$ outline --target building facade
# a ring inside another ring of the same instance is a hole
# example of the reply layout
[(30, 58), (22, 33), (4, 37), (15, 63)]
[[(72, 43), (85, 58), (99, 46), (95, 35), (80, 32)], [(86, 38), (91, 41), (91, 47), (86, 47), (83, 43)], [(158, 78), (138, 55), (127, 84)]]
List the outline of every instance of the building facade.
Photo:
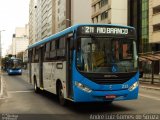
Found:
[(30, 0), (30, 2), (29, 9), (30, 7), (29, 21), (30, 35), (29, 40), (29, 44), (32, 44), (53, 34), (55, 33), (55, 12), (56, 0)]
[[(77, 24), (87, 23), (91, 23), (91, 0), (86, 0), (88, 1), (84, 0), (57, 0), (56, 3), (56, 24), (57, 22), (56, 28), (56, 32), (58, 32), (72, 25)], [(82, 8), (83, 6), (83, 10)]]
[(28, 31), (28, 25), (24, 26), (26, 27), (17, 27), (15, 30), (15, 34), (13, 34), (12, 43), (12, 55), (16, 55), (21, 52), (24, 52), (27, 48), (29, 44), (29, 40), (28, 37), (29, 39), (28, 35), (29, 31), (28, 33), (29, 29)]
[(36, 11), (35, 10), (37, 2), (37, 0), (30, 0), (29, 7), (29, 44), (33, 44), (36, 40), (36, 36), (35, 38), (36, 34), (36, 16), (35, 18), (36, 14)]
[(116, 24), (127, 25), (127, 0), (92, 0), (92, 5), (91, 3), (92, 9), (92, 22), (95, 23), (101, 23)]
[[(40, 21), (41, 18), (41, 31), (38, 32), (41, 33), (41, 39), (38, 40), (40, 40), (49, 36), (53, 34), (54, 32), (55, 34), (55, 16), (54, 18), (55, 14), (55, 0), (41, 0), (37, 2), (39, 2), (41, 1), (41, 6), (36, 6), (39, 7), (40, 7), (41, 11), (41, 15), (38, 17)], [(38, 29), (40, 28), (38, 27), (37, 27)]]
[(160, 43), (160, 0), (149, 0), (149, 42), (152, 43)]
[(137, 32), (137, 41), (138, 53), (144, 53), (150, 50), (149, 43), (149, 1), (147, 0), (128, 0), (128, 25), (135, 27)]

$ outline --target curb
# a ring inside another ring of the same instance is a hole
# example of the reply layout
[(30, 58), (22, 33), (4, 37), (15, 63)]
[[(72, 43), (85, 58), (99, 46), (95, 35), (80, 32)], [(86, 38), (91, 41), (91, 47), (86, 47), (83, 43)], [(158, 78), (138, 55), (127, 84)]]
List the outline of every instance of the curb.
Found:
[(149, 89), (156, 90), (160, 90), (160, 88), (156, 87), (144, 86), (142, 86), (144, 85), (140, 86), (140, 88)]
[(2, 95), (2, 84), (1, 75), (0, 77), (0, 99)]
[(0, 99), (8, 97), (7, 91), (5, 90), (6, 86), (6, 83), (5, 85), (4, 80), (3, 82), (1, 76), (0, 79), (1, 84), (0, 95)]

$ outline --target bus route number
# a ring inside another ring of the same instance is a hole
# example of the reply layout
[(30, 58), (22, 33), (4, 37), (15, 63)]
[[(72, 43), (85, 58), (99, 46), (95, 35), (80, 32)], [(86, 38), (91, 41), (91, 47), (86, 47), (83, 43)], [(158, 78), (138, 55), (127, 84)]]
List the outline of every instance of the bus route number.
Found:
[(85, 29), (85, 33), (94, 33), (94, 27), (85, 27), (84, 31)]

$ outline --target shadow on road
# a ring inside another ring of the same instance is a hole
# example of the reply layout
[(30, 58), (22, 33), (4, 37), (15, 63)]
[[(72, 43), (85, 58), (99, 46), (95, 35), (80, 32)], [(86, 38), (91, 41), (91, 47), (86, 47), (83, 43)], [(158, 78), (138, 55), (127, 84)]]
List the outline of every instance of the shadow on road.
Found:
[[(96, 102), (92, 103), (74, 103), (69, 101), (68, 100), (67, 105), (63, 106), (65, 108), (72, 111), (73, 112), (77, 113), (78, 114), (87, 114), (100, 113), (105, 112), (110, 113), (114, 112), (115, 113), (124, 111), (128, 112), (130, 111), (134, 111), (130, 108), (128, 108), (121, 105), (118, 105), (115, 103), (114, 102), (110, 104), (106, 103), (94, 103)], [(41, 96), (48, 98), (46, 99), (50, 100), (56, 104), (60, 106), (61, 106), (58, 101), (58, 100), (57, 96), (53, 94), (46, 91), (42, 91), (40, 95), (43, 95)]]

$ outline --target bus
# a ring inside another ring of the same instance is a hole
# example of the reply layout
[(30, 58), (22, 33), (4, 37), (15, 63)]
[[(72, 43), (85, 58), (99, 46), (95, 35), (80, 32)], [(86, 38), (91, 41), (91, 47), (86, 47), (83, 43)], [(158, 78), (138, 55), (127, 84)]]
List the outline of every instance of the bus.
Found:
[(64, 105), (68, 100), (74, 102), (101, 102), (110, 103), (113, 101), (130, 100), (138, 98), (139, 82), (138, 60), (136, 43), (137, 41), (135, 28), (128, 26), (117, 25), (109, 24), (77, 24), (66, 29), (62, 31), (33, 44), (28, 47), (29, 65), (29, 72), (30, 82), (34, 85), (35, 93), (44, 90), (50, 92), (57, 95), (59, 99), (60, 104)]
[(8, 75), (21, 75), (22, 73), (22, 65), (23, 63), (21, 59), (16, 58), (12, 58), (8, 60), (6, 64), (6, 68)]

